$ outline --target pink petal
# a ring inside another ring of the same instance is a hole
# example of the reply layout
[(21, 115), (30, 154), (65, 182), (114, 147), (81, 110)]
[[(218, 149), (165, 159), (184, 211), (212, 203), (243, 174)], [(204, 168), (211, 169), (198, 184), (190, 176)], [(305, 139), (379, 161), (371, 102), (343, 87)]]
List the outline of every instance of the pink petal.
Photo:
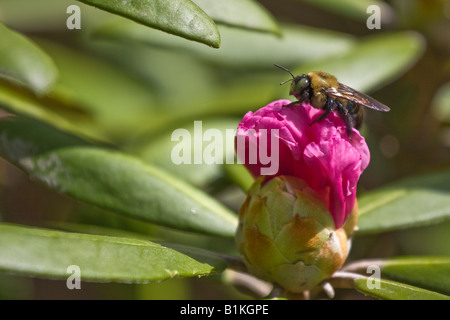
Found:
[[(306, 104), (284, 107), (292, 102), (288, 100), (277, 100), (253, 113), (249, 112), (245, 115), (238, 128), (236, 139), (244, 137), (247, 142), (245, 146), (246, 156), (241, 160), (255, 177), (261, 175), (261, 170), (264, 166), (259, 156), (260, 147), (264, 152), (274, 152), (272, 146), (261, 144), (260, 134), (262, 129), (267, 130), (268, 136), (274, 128), (278, 133), (279, 156), (278, 171), (272, 177), (278, 175), (292, 175), (304, 180), (308, 185), (319, 193), (333, 216), (337, 228), (341, 227), (353, 209), (356, 197), (357, 183), (362, 172), (368, 166), (370, 159), (370, 153), (364, 138), (354, 128), (351, 141), (347, 135), (345, 124), (339, 116), (333, 112), (321, 121), (316, 122), (312, 125), (308, 125), (320, 115), (323, 111)], [(256, 163), (251, 163), (249, 153), (252, 149), (257, 150)]]

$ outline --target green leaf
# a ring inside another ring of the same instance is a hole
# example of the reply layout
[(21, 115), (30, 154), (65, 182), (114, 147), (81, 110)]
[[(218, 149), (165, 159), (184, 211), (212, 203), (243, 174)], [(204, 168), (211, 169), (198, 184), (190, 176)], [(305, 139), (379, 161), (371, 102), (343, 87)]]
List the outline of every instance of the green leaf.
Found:
[[(51, 55), (60, 71), (60, 78), (51, 95), (60, 100), (65, 100), (77, 105), (95, 118), (95, 122), (87, 123), (82, 123), (83, 127), (101, 133), (117, 141), (129, 139), (127, 135), (138, 129), (147, 125), (156, 105), (153, 93), (150, 86), (127, 69), (118, 67), (117, 63), (110, 63), (105, 59), (89, 52), (86, 48), (79, 49), (70, 47), (46, 40), (39, 39), (35, 40)], [(73, 121), (80, 125), (79, 119), (70, 119)]]
[(359, 208), (358, 233), (374, 233), (424, 225), (439, 222), (450, 218), (450, 170), (426, 174), (409, 178), (359, 197), (358, 202)]
[(271, 32), (279, 35), (280, 31), (279, 27), (273, 16), (262, 6), (258, 2), (251, 0), (192, 0), (196, 4), (206, 12), (215, 22), (243, 28), (267, 32)]
[[(15, 111), (35, 117), (41, 120), (52, 124), (58, 128), (80, 135), (99, 138), (97, 134), (92, 131), (88, 131), (84, 130), (83, 121), (88, 122), (92, 119), (82, 110), (76, 108), (76, 106), (61, 100), (55, 99), (49, 96), (45, 96), (39, 97), (29, 93), (23, 89), (4, 82), (0, 82), (0, 107), (3, 105), (8, 107), (14, 113)], [(66, 116), (76, 123), (67, 120)]]
[(432, 105), (432, 110), (437, 119), (441, 121), (450, 122), (450, 82), (447, 82), (440, 87), (433, 98)]
[(450, 246), (445, 244), (450, 244), (450, 218), (437, 224), (404, 230), (400, 232), (396, 232), (396, 240), (403, 255), (417, 255), (440, 256), (450, 256)]
[(220, 36), (217, 27), (211, 18), (195, 4), (189, 0), (173, 0), (169, 1), (161, 0), (77, 0), (101, 9), (130, 19), (149, 27), (164, 31), (184, 38), (203, 43), (216, 48), (220, 47)]
[(73, 16), (73, 13), (67, 13), (68, 7), (75, 4), (73, 0), (42, 0), (38, 1), (20, 0), (6, 0), (0, 2), (1, 19), (4, 24), (16, 30), (20, 30), (26, 33), (35, 34), (46, 34), (50, 31), (53, 33), (60, 32), (64, 32), (67, 37), (75, 36), (76, 38), (81, 33), (86, 31), (101, 21), (105, 21), (111, 18), (111, 14), (91, 6), (79, 3), (77, 4), (80, 8), (81, 14), (81, 30), (68, 30), (67, 25), (67, 21), (69, 17)]
[(425, 44), (424, 40), (420, 34), (412, 32), (398, 32), (394, 33), (384, 34), (363, 38), (351, 51), (346, 54), (327, 59), (316, 61), (302, 65), (294, 70), (296, 74), (306, 73), (317, 70), (323, 70), (336, 76), (339, 81), (355, 89), (363, 92), (383, 86), (397, 78), (412, 66), (424, 52)]
[(172, 278), (176, 276), (190, 277), (214, 274), (222, 272), (226, 267), (226, 262), (213, 254), (203, 250), (178, 246), (174, 249), (167, 246), (144, 240), (116, 237), (72, 233), (0, 223), (0, 270), (4, 271), (36, 276), (67, 279), (72, 273), (66, 269), (74, 264), (80, 268), (81, 281), (91, 280), (100, 281), (116, 281), (137, 282), (158, 281)]
[(450, 296), (443, 295), (435, 292), (412, 286), (388, 280), (382, 279), (379, 280), (379, 289), (375, 286), (372, 288), (367, 285), (369, 281), (372, 285), (372, 280), (365, 278), (360, 278), (355, 280), (355, 286), (357, 290), (367, 295), (377, 298), (381, 299), (394, 300), (450, 300)]
[(332, 31), (303, 26), (285, 24), (281, 26), (282, 38), (273, 34), (220, 26), (222, 41), (220, 50), (212, 51), (205, 47), (182, 42), (177, 38), (147, 30), (141, 26), (124, 20), (100, 26), (93, 34), (101, 38), (120, 40), (127, 42), (134, 41), (145, 43), (152, 46), (163, 47), (173, 50), (178, 49), (188, 50), (197, 57), (216, 64), (237, 68), (241, 70), (245, 68), (262, 68), (273, 70), (273, 63), (289, 65), (304, 63), (312, 59), (327, 58), (336, 55), (347, 53), (352, 47), (354, 43), (353, 37), (349, 35)]
[(254, 179), (250, 173), (243, 164), (229, 164), (224, 166), (224, 168), (229, 178), (233, 181), (238, 185), (240, 186), (243, 191), (247, 192), (253, 184), (254, 183)]
[[(196, 186), (205, 187), (211, 182), (223, 176), (222, 165), (226, 163), (235, 163), (234, 140), (239, 119), (227, 118), (220, 118), (218, 119), (209, 119), (202, 121), (186, 123), (174, 130), (162, 135), (140, 147), (136, 152), (144, 160), (156, 166), (160, 167), (178, 177), (180, 177)], [(172, 156), (176, 156), (182, 163), (175, 164), (172, 160)]]
[(235, 215), (221, 204), (199, 190), (165, 173), (160, 169), (147, 165), (135, 158), (119, 152), (93, 147), (76, 137), (58, 130), (46, 124), (25, 116), (17, 115), (11, 121), (2, 121), (0, 128), (0, 154), (9, 161), (23, 169), (26, 173), (50, 187), (75, 198), (94, 205), (147, 221), (178, 229), (230, 237), (234, 236), (237, 220)]
[(450, 294), (450, 257), (402, 257), (386, 260), (384, 261), (381, 267), (382, 273), (392, 279), (442, 293), (446, 294)]
[(20, 83), (25, 86), (30, 90), (37, 94), (43, 94), (50, 90), (54, 84), (57, 78), (58, 72), (53, 62), (49, 56), (30, 40), (24, 36), (8, 28), (0, 23), (0, 77), (11, 79)]
[(305, 2), (320, 8), (343, 16), (350, 17), (356, 20), (362, 21), (366, 21), (369, 17), (372, 12), (367, 13), (369, 6), (374, 5), (378, 6), (380, 8), (381, 20), (382, 24), (391, 22), (393, 18), (393, 12), (391, 7), (385, 3), (381, 1), (373, 0), (343, 0), (339, 1), (329, 0), (297, 0), (300, 1)]

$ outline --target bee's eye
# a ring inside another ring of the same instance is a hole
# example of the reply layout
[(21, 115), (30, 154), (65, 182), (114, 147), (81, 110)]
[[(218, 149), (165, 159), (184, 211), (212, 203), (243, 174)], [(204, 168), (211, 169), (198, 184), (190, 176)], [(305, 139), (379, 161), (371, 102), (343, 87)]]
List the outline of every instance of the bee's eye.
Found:
[(295, 87), (294, 91), (297, 92), (301, 92), (308, 88), (309, 86), (309, 82), (308, 78), (304, 77), (302, 77), (295, 83)]

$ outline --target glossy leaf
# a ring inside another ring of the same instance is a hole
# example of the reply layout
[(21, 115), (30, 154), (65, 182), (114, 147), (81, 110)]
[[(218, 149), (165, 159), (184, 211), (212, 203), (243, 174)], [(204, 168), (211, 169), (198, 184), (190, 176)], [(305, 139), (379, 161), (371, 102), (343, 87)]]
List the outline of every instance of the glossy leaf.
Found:
[(317, 70), (323, 70), (336, 76), (339, 81), (357, 90), (364, 92), (383, 86), (397, 78), (401, 75), (413, 65), (423, 53), (425, 46), (424, 40), (420, 34), (412, 32), (398, 32), (373, 36), (369, 36), (361, 40), (351, 51), (346, 54), (334, 57), (330, 59), (316, 61), (302, 65), (294, 70), (296, 74), (306, 73)]
[(442, 293), (446, 294), (450, 294), (450, 257), (401, 257), (384, 261), (381, 269), (382, 273), (392, 279)]
[(0, 23), (0, 77), (11, 79), (18, 82), (37, 94), (43, 94), (51, 89), (57, 79), (58, 71), (51, 58), (33, 42), (24, 36), (8, 28)]
[(450, 122), (450, 81), (441, 86), (433, 98), (432, 107), (433, 113), (437, 119), (441, 121)]
[(242, 190), (246, 192), (248, 191), (254, 182), (254, 179), (250, 173), (243, 164), (229, 164), (224, 167), (225, 170), (229, 178), (233, 181), (238, 185), (239, 185)]
[(133, 217), (154, 223), (185, 230), (230, 237), (234, 236), (237, 220), (234, 214), (212, 198), (189, 185), (165, 173), (160, 169), (148, 165), (135, 158), (116, 151), (98, 148), (89, 145), (77, 137), (58, 130), (46, 124), (24, 116), (18, 115), (10, 121), (2, 121), (0, 128), (0, 155), (21, 168), (29, 175), (50, 187), (79, 200)]
[(79, 1), (118, 15), (125, 17), (141, 24), (192, 40), (203, 43), (216, 48), (220, 47), (220, 35), (216, 26), (212, 19), (192, 1), (188, 0), (173, 0), (171, 1), (157, 0), (77, 0)]
[(216, 22), (226, 24), (232, 26), (279, 34), (280, 32), (279, 26), (273, 16), (262, 6), (258, 2), (251, 0), (193, 0), (193, 2), (197, 4), (203, 10)]
[[(160, 123), (159, 115), (166, 112), (168, 118), (176, 118), (179, 111), (186, 112), (196, 107), (209, 108), (208, 103), (212, 100), (210, 95), (218, 85), (216, 78), (218, 72), (192, 56), (187, 55), (181, 50), (170, 51), (134, 43), (125, 45), (120, 41), (107, 41), (86, 42), (86, 46), (112, 65), (118, 66), (139, 80), (138, 85), (147, 91), (147, 95), (153, 96), (156, 100), (150, 104), (144, 100), (134, 102), (130, 107), (135, 104), (141, 107), (142, 111), (146, 109), (153, 114), (136, 114), (137, 110), (128, 116), (135, 118), (140, 128), (150, 128)], [(123, 113), (123, 107), (119, 109), (119, 103), (103, 97), (114, 104), (117, 118), (111, 125), (117, 127), (120, 123), (121, 112), (123, 117), (129, 112)], [(135, 101), (134, 95), (117, 88), (118, 92), (114, 98), (119, 99), (121, 94), (131, 101)], [(160, 35), (177, 38), (148, 28), (150, 32)], [(92, 91), (92, 104), (96, 101), (96, 93)], [(102, 110), (107, 117), (106, 103)], [(71, 82), (71, 86), (77, 86), (74, 78)], [(128, 124), (128, 130), (134, 125)], [(178, 40), (187, 43), (182, 38)]]
[(174, 249), (167, 246), (144, 240), (125, 238), (65, 232), (6, 224), (2, 223), (0, 227), (0, 270), (3, 271), (35, 276), (67, 279), (73, 272), (67, 268), (74, 265), (80, 268), (81, 280), (136, 282), (158, 281), (172, 278), (177, 276), (188, 277), (207, 275), (219, 273), (226, 268), (226, 262), (213, 254), (203, 250), (178, 246)]
[(450, 218), (450, 170), (440, 172), (427, 174), (406, 179), (391, 185), (366, 194), (360, 197), (358, 201), (360, 215), (358, 221), (359, 233), (373, 233), (424, 225), (438, 222)]
[[(149, 86), (131, 73), (106, 60), (93, 54), (86, 53), (87, 49), (79, 50), (47, 40), (37, 39), (36, 41), (52, 56), (60, 71), (60, 78), (52, 93), (55, 99), (68, 101), (82, 109), (87, 113), (93, 115), (94, 123), (81, 123), (81, 125), (93, 131), (100, 132), (116, 141), (120, 139), (127, 139), (127, 134), (131, 134), (133, 128), (146, 126), (155, 108), (155, 101), (154, 94)], [(70, 119), (77, 122), (80, 126), (80, 119)]]
[[(139, 144), (144, 145), (150, 141), (155, 140), (155, 136), (158, 136), (166, 132), (171, 132), (187, 124), (192, 125), (196, 120), (214, 118), (219, 119), (222, 117), (228, 119), (236, 117), (240, 120), (244, 114), (250, 110), (257, 110), (273, 100), (279, 86), (277, 78), (273, 73), (261, 73), (235, 77), (232, 81), (228, 81), (222, 84), (218, 79), (213, 76), (207, 79), (212, 79), (206, 87), (200, 87), (205, 79), (199, 80), (186, 80), (189, 82), (185, 86), (189, 88), (199, 88), (186, 94), (186, 88), (174, 91), (173, 89), (173, 75), (177, 74), (176, 68), (174, 73), (169, 75), (172, 79), (165, 77), (164, 82), (165, 91), (163, 95), (168, 97), (164, 99), (168, 105), (162, 104), (161, 111), (145, 119), (146, 125), (139, 136), (135, 136), (135, 140), (140, 140)], [(185, 68), (190, 70), (195, 64)], [(183, 74), (179, 79), (186, 79)], [(159, 66), (156, 68), (163, 68), (163, 66)], [(199, 92), (203, 94), (196, 94)]]
[(398, 237), (398, 244), (401, 251), (404, 255), (418, 255), (441, 256), (450, 256), (450, 219), (436, 224), (432, 224), (428, 226), (424, 226), (419, 228), (412, 228), (396, 233)]
[[(178, 177), (182, 178), (194, 185), (201, 187), (205, 187), (210, 183), (223, 175), (222, 169), (222, 165), (226, 163), (235, 163), (234, 150), (234, 139), (239, 119), (227, 118), (222, 118), (218, 119), (209, 119), (201, 121), (186, 123), (177, 128), (166, 133), (140, 147), (137, 153), (143, 159), (147, 162), (162, 168)], [(177, 158), (176, 163), (171, 160), (175, 157)]]
[[(38, 1), (18, 0), (5, 0), (0, 2), (1, 19), (6, 25), (16, 30), (20, 30), (32, 34), (44, 34), (50, 30), (53, 32), (64, 32), (68, 36), (89, 30), (93, 26), (97, 24), (101, 21), (105, 21), (111, 18), (111, 14), (88, 5), (81, 3), (77, 3), (72, 0), (42, 0)], [(70, 17), (75, 17), (72, 5), (77, 5), (80, 9), (80, 14), (81, 29), (76, 29), (68, 30), (67, 21), (74, 22)]]
[[(373, 280), (365, 278), (355, 279), (355, 285), (356, 289), (364, 294), (380, 299), (395, 300), (450, 300), (450, 296), (448, 296), (424, 289), (388, 280), (382, 279), (379, 280), (379, 287), (375, 286), (371, 287)], [(369, 281), (370, 285), (367, 285)]]
[(289, 65), (297, 65), (312, 59), (324, 58), (349, 52), (355, 40), (349, 35), (332, 31), (303, 26), (285, 24), (281, 26), (282, 37), (267, 33), (257, 32), (223, 26), (219, 27), (222, 39), (221, 49), (213, 52), (207, 48), (182, 42), (174, 37), (159, 33), (151, 32), (136, 24), (124, 20), (100, 26), (94, 33), (97, 37), (127, 41), (138, 41), (149, 45), (174, 49), (174, 48), (187, 50), (202, 59), (218, 64), (241, 69), (245, 67), (272, 69), (274, 63)]
[(343, 0), (339, 1), (329, 0), (297, 0), (304, 2), (309, 3), (324, 10), (361, 21), (366, 21), (373, 12), (371, 9), (368, 13), (368, 8), (373, 5), (378, 6), (382, 24), (392, 22), (393, 16), (393, 12), (391, 7), (385, 3), (381, 1), (375, 0)]
[(64, 128), (70, 131), (78, 131), (77, 127), (55, 112), (53, 112), (44, 106), (42, 102), (45, 101), (54, 108), (60, 107), (59, 105), (47, 97), (38, 97), (23, 90), (17, 87), (4, 82), (0, 82), (0, 108), (2, 105), (9, 108), (12, 112), (16, 111), (36, 117), (40, 119), (54, 124), (60, 128)]

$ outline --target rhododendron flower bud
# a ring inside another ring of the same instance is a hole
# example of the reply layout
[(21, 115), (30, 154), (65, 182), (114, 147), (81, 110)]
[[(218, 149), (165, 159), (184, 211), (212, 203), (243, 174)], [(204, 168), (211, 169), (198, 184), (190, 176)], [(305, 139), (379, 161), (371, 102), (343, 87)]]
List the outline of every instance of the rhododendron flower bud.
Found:
[[(278, 161), (276, 166), (277, 170), (274, 174), (266, 175), (266, 179), (281, 175), (295, 176), (305, 181), (309, 187), (315, 190), (332, 215), (337, 229), (342, 226), (355, 205), (357, 183), (362, 172), (368, 165), (370, 158), (369, 150), (364, 139), (355, 128), (350, 138), (347, 134), (345, 124), (339, 116), (332, 112), (325, 119), (309, 125), (324, 111), (314, 108), (309, 103), (284, 107), (292, 102), (288, 100), (278, 100), (254, 112), (248, 112), (239, 125), (236, 136), (236, 147), (238, 157), (255, 178), (262, 175), (262, 171), (267, 165), (267, 161), (261, 160), (261, 155), (269, 155), (273, 152), (278, 152), (277, 157), (272, 157)], [(276, 149), (272, 143), (261, 142), (261, 137), (269, 135), (270, 131), (277, 133)], [(255, 157), (256, 161), (249, 161), (250, 156)], [(261, 132), (268, 133), (261, 136)]]
[[(312, 288), (330, 276), (341, 267), (347, 257), (349, 236), (343, 228), (336, 230), (333, 219), (328, 210), (321, 201), (317, 193), (302, 180), (291, 176), (278, 176), (264, 183), (263, 177), (258, 178), (249, 191), (246, 199), (240, 210), (238, 230), (236, 236), (236, 241), (240, 252), (249, 272), (263, 279), (276, 283), (291, 293), (299, 293)], [(354, 224), (347, 228), (353, 230)]]
[[(240, 210), (236, 241), (240, 252), (249, 272), (261, 278), (278, 284), (288, 292), (296, 294), (312, 288), (329, 277), (344, 264), (349, 249), (348, 240), (355, 228), (357, 217), (356, 188), (360, 175), (369, 164), (370, 154), (364, 139), (355, 128), (348, 137), (345, 124), (340, 117), (331, 112), (324, 120), (313, 122), (323, 111), (314, 108), (309, 104), (292, 105), (289, 100), (278, 100), (255, 112), (248, 112), (239, 125), (236, 135), (236, 149), (238, 157), (256, 179), (248, 194), (246, 199)], [(278, 163), (268, 163), (268, 158)]]

